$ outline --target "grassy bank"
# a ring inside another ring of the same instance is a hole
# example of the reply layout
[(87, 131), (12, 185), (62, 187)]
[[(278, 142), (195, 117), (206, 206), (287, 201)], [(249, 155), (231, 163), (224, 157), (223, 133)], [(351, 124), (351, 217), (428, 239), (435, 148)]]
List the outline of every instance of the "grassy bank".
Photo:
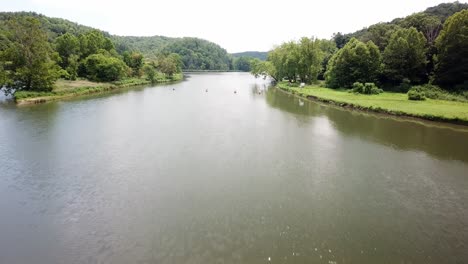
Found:
[[(151, 82), (143, 78), (130, 78), (110, 83), (93, 82), (86, 80), (78, 80), (74, 81), (62, 80), (58, 80), (55, 85), (54, 89), (50, 92), (17, 91), (14, 95), (16, 103), (20, 105), (27, 104), (33, 104), (42, 103), (79, 96), (102, 93), (128, 87), (144, 85), (150, 85)], [(179, 81), (183, 79), (183, 74), (176, 74), (171, 78), (167, 78), (159, 76), (157, 78), (156, 83), (165, 83)]]
[(307, 86), (303, 88), (293, 87), (288, 86), (287, 83), (280, 83), (276, 86), (281, 89), (298, 95), (310, 99), (333, 104), (345, 107), (368, 111), (384, 113), (399, 116), (404, 116), (420, 118), (428, 120), (448, 122), (468, 125), (468, 103), (452, 101), (427, 99), (423, 101), (409, 101), (407, 94), (401, 93), (394, 93), (386, 92), (376, 95), (367, 95), (351, 93), (343, 89), (338, 90), (316, 86)]

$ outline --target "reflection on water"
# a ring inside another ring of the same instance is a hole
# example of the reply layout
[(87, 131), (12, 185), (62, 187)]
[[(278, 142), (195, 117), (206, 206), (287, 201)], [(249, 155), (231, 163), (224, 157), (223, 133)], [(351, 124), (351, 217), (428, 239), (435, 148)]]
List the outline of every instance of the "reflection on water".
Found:
[(306, 123), (310, 116), (326, 116), (333, 124), (334, 128), (346, 135), (354, 136), (391, 146), (399, 149), (423, 151), (438, 158), (444, 159), (468, 161), (468, 140), (466, 140), (468, 132), (467, 127), (454, 126), (447, 124), (432, 124), (428, 122), (408, 120), (401, 119), (379, 115), (341, 109), (306, 100), (274, 88), (267, 91), (266, 98), (266, 102), (273, 107), (296, 114), (298, 119)]
[(134, 89), (115, 93), (32, 106), (17, 107), (13, 104), (0, 104), (0, 263), (16, 264), (95, 263), (353, 263), (463, 263), (468, 257), (468, 210), (467, 149), (468, 135), (463, 130), (398, 120), (316, 104), (269, 87), (268, 82), (240, 73), (191, 74), (189, 80), (178, 84)]

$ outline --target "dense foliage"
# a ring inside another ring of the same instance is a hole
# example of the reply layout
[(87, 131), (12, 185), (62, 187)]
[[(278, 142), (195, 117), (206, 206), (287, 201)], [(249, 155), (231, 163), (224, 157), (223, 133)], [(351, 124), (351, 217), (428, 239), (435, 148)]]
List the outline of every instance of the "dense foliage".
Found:
[(198, 38), (182, 38), (180, 39), (176, 39), (169, 45), (166, 46), (161, 50), (165, 53), (175, 53), (180, 55), (183, 63), (183, 69), (196, 70), (229, 70), (231, 63), (230, 58), (225, 50), (218, 45)]
[(448, 18), (445, 23), (442, 31), (436, 41), (436, 46), (439, 53), (437, 56), (438, 60), (436, 67), (436, 82), (445, 87), (454, 88), (458, 85), (461, 89), (468, 90), (468, 10), (464, 10)]
[[(335, 33), (331, 41), (323, 40), (312, 40), (305, 38), (298, 42), (287, 42), (277, 47), (270, 52), (266, 63), (256, 59), (251, 61), (251, 73), (257, 76), (269, 76), (278, 82), (285, 79), (291, 82), (313, 82), (316, 78), (324, 79), (327, 86), (333, 88), (350, 88), (354, 86), (354, 91), (359, 93), (370, 94), (380, 93), (377, 84), (382, 88), (405, 93), (409, 91), (413, 85), (438, 84), (444, 89), (455, 91), (458, 95), (445, 93), (431, 88), (429, 93), (427, 89), (422, 92), (423, 98), (450, 99), (464, 97), (468, 92), (468, 4), (455, 3), (443, 4), (403, 18), (396, 19), (388, 23), (379, 23), (350, 34)], [(411, 98), (418, 98), (421, 88), (411, 90)], [(367, 83), (375, 83), (375, 86)]]
[(268, 53), (269, 52), (251, 51), (245, 51), (247, 52), (231, 53), (231, 56), (235, 58), (246, 57), (254, 58), (265, 61), (266, 59), (267, 61)]
[(369, 82), (375, 82), (379, 75), (381, 68), (381, 55), (377, 46), (371, 41), (364, 43), (354, 38), (353, 38), (341, 49), (333, 55), (328, 64), (328, 68), (326, 74), (326, 84), (330, 87), (334, 88), (345, 87), (351, 87), (356, 82), (366, 83)]
[[(26, 91), (47, 92), (53, 89), (55, 81), (60, 77), (71, 80), (75, 80), (79, 77), (102, 82), (114, 82), (130, 76), (139, 77), (143, 74), (143, 67), (145, 63), (144, 57), (141, 53), (133, 51), (126, 51), (118, 53), (113, 42), (105, 32), (78, 25), (65, 20), (50, 18), (32, 13), (0, 13), (0, 86), (5, 86), (7, 94), (22, 90)], [(171, 78), (176, 73), (181, 71), (182, 62), (178, 54), (160, 53), (156, 59), (149, 61), (157, 74)]]
[(323, 59), (328, 58), (329, 45), (323, 43), (330, 41), (304, 37), (297, 42), (290, 42), (284, 43), (271, 51), (268, 56), (268, 61), (264, 62), (257, 59), (252, 61), (252, 73), (257, 76), (260, 75), (268, 75), (277, 80), (285, 78), (292, 82), (297, 80), (309, 83), (316, 81), (322, 70)]
[(373, 94), (378, 94), (383, 93), (383, 90), (379, 88), (373, 83), (365, 83), (355, 82), (352, 87), (353, 87), (351, 91), (355, 93), (362, 94), (372, 95)]
[(427, 62), (426, 57), (426, 40), (424, 37), (423, 33), (419, 32), (413, 27), (407, 29), (401, 28), (394, 32), (391, 37), (390, 40), (383, 53), (384, 70), (384, 74), (387, 79), (395, 83), (401, 83), (404, 79), (408, 79), (412, 83), (420, 83), (427, 80), (426, 71), (426, 66)]
[(226, 51), (218, 45), (202, 39), (194, 38), (170, 38), (161, 36), (145, 37), (132, 37), (112, 36), (118, 50), (122, 52), (127, 51), (137, 51), (146, 57), (151, 60), (155, 59), (161, 54), (175, 53), (181, 56), (182, 62), (182, 68), (189, 70), (228, 70), (232, 69), (231, 58)]
[(30, 17), (22, 17), (7, 21), (6, 27), (2, 29), (2, 43), (0, 53), (0, 64), (2, 67), (1, 81), (0, 86), (5, 86), (8, 92), (15, 90), (50, 91), (53, 87), (53, 83), (58, 79), (60, 68), (54, 60), (58, 57), (47, 40), (47, 36), (41, 28), (38, 20)]

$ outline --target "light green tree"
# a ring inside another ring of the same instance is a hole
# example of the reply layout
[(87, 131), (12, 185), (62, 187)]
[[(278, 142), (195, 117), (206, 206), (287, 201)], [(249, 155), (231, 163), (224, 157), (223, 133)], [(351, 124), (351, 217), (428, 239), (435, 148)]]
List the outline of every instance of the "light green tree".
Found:
[(297, 70), (299, 77), (302, 82), (310, 83), (316, 81), (317, 77), (321, 70), (321, 65), (324, 55), (321, 49), (320, 42), (318, 39), (303, 37), (299, 42), (296, 49), (298, 53), (297, 56), (298, 61), (297, 64)]

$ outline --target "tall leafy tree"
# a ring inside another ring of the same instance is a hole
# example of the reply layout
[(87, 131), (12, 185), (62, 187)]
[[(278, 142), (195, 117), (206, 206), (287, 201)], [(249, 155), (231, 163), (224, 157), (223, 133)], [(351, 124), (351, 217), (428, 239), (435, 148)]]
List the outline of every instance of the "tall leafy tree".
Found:
[(429, 44), (433, 44), (439, 33), (442, 27), (440, 19), (436, 16), (424, 13), (415, 13), (405, 18), (399, 22), (400, 26), (405, 28), (409, 28), (413, 27), (424, 34)]
[(301, 81), (309, 83), (317, 80), (317, 77), (321, 69), (321, 65), (324, 55), (321, 49), (321, 44), (318, 39), (303, 37), (297, 45), (298, 68), (297, 70), (299, 77)]
[(80, 44), (79, 40), (76, 36), (69, 33), (65, 33), (55, 39), (55, 47), (61, 58), (60, 66), (65, 69), (67, 68), (69, 64), (69, 60), (70, 56), (75, 55), (79, 55), (80, 53)]
[(46, 32), (41, 27), (39, 20), (31, 17), (15, 17), (8, 21), (7, 25), (8, 29), (8, 37), (10, 41), (8, 46), (1, 54), (1, 60), (5, 62), (6, 69), (4, 78), (10, 80), (7, 84), (7, 91), (20, 90), (47, 91), (52, 90), (54, 83), (59, 76), (60, 67), (52, 59), (55, 55), (48, 41)]
[(80, 35), (79, 34), (80, 49), (82, 58), (85, 58), (92, 54), (96, 54), (99, 53), (99, 50), (104, 50), (108, 51), (112, 53), (116, 51), (114, 45), (110, 39), (104, 36), (102, 32), (97, 30), (92, 30)]
[(279, 80), (286, 78), (291, 82), (295, 81), (298, 74), (300, 54), (299, 53), (298, 45), (292, 41), (290, 42), (284, 43), (270, 52), (268, 56), (268, 59), (275, 68), (275, 72), (276, 76)]
[(468, 27), (468, 10), (463, 10), (448, 18), (444, 24), (444, 27), (436, 41), (436, 46), (439, 52), (438, 57), (438, 61), (436, 65), (436, 81), (441, 85), (450, 88), (464, 83), (463, 89), (468, 90)]
[(327, 67), (329, 61), (333, 55), (337, 50), (336, 43), (332, 40), (319, 39), (319, 45), (321, 50), (323, 54), (323, 58), (321, 64), (321, 70), (317, 78), (323, 80)]
[(383, 53), (384, 71), (385, 77), (389, 80), (395, 83), (401, 83), (404, 79), (408, 79), (411, 83), (419, 83), (423, 81), (427, 78), (426, 69), (427, 60), (426, 59), (426, 40), (423, 34), (419, 32), (413, 27), (406, 29), (400, 29), (393, 34), (388, 45)]
[(345, 87), (351, 87), (354, 82), (375, 82), (380, 72), (381, 66), (381, 55), (377, 46), (371, 41), (364, 43), (353, 37), (345, 46), (332, 56), (328, 64), (326, 74), (325, 74), (327, 86), (334, 88)]
[(375, 43), (374, 44), (378, 46), (380, 51), (383, 52), (386, 46), (387, 46), (392, 34), (401, 27), (398, 26), (393, 24), (385, 23), (379, 23), (369, 27), (365, 33), (359, 39), (364, 42), (372, 41)]

